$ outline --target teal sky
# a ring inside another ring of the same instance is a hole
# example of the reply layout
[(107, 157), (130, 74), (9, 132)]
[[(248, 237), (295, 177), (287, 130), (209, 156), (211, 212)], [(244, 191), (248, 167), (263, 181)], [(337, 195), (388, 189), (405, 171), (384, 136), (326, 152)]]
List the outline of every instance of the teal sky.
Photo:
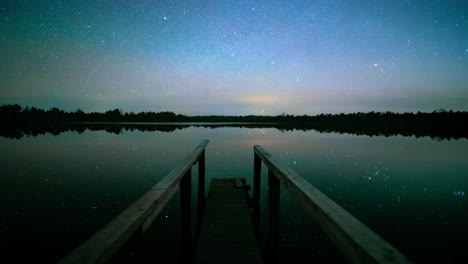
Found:
[(468, 1), (320, 1), (104, 1), (79, 0), (49, 1), (24, 1), (2, 0), (0, 6), (0, 104), (14, 103), (45, 108), (57, 106), (66, 110), (102, 111), (117, 108), (127, 111), (171, 111), (184, 114), (279, 114), (283, 112), (294, 114), (306, 114), (366, 111), (432, 111), (440, 108), (468, 111)]

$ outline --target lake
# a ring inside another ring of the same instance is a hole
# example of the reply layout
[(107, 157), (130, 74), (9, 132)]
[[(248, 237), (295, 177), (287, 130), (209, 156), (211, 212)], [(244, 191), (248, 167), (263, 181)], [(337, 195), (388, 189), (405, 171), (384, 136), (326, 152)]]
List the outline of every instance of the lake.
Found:
[[(458, 140), (436, 139), (428, 137), (374, 136), (319, 132), (315, 130), (283, 130), (275, 128), (219, 127), (196, 127), (187, 125), (179, 128), (156, 131), (123, 130), (112, 133), (98, 129), (66, 132), (25, 137), (18, 139), (0, 137), (0, 192), (2, 196), (1, 209), (1, 248), (5, 257), (23, 261), (55, 262), (109, 221), (173, 169), (204, 139), (211, 140), (206, 150), (206, 184), (214, 177), (244, 177), (252, 184), (253, 162), (253, 145), (260, 145), (385, 239), (415, 262), (465, 262), (467, 257), (466, 248), (468, 244), (468, 140), (463, 138)], [(341, 261), (340, 255), (286, 190), (282, 188), (280, 207), (280, 239), (279, 254), (280, 262)], [(148, 234), (152, 255), (158, 254), (163, 259), (178, 253), (179, 225), (178, 194), (160, 214)], [(261, 201), (263, 216), (266, 203), (266, 170), (263, 165)]]

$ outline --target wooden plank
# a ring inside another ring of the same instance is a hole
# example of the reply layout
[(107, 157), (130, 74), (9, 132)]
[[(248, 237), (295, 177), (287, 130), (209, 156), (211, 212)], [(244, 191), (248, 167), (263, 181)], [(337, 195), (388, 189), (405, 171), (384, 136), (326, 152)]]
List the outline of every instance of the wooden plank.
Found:
[(105, 263), (138, 231), (145, 231), (158, 214), (176, 192), (178, 188), (181, 178), (190, 170), (192, 165), (199, 157), (205, 148), (209, 141), (204, 140), (189, 154), (179, 166), (174, 169), (165, 177), (134, 203), (115, 218), (86, 241), (64, 258), (58, 263)]
[[(159, 214), (165, 206), (171, 199), (178, 190), (179, 188), (179, 184), (177, 184), (167, 189), (165, 195), (158, 200), (158, 206), (154, 208), (153, 212), (146, 219), (141, 226), (141, 233), (145, 233), (146, 231), (151, 225), (155, 219)], [(164, 192), (164, 189), (160, 189), (159, 192)]]
[(207, 199), (204, 218), (201, 229), (194, 263), (261, 263), (261, 257), (257, 245), (254, 232), (250, 218), (245, 188), (236, 188), (236, 179), (220, 179), (214, 178), (211, 182)]
[(278, 161), (269, 153), (256, 144), (254, 151), (261, 158), (268, 168), (285, 186), (295, 198), (299, 200), (315, 222), (321, 227), (331, 240), (352, 263), (410, 263), (408, 259), (395, 248), (334, 202), (295, 172), (288, 168)]

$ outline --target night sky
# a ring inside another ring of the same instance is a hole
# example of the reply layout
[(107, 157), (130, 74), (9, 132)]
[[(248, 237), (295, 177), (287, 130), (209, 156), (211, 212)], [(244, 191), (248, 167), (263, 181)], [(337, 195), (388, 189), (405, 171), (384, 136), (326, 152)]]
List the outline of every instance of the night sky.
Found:
[(316, 1), (159, 1), (89, 0), (39, 1), (0, 0), (0, 104), (18, 103), (24, 106), (34, 106), (48, 109), (54, 106), (67, 110), (101, 111), (118, 108), (124, 111), (172, 111), (183, 114), (226, 114), (230, 115), (263, 114), (307, 114), (367, 111), (431, 111), (441, 108), (457, 110), (468, 110), (468, 0), (454, 1), (334, 1), (330, 0)]

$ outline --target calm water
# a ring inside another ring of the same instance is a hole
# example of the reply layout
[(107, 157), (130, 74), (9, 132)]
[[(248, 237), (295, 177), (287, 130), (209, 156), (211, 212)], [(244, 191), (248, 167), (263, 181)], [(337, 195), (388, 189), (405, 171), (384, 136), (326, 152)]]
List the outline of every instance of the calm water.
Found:
[[(103, 131), (66, 132), (56, 136), (48, 134), (35, 137), (24, 137), (19, 140), (0, 138), (0, 159), (1, 227), (0, 234), (2, 254), (21, 260), (33, 259), (55, 262), (121, 211), (175, 167), (203, 138), (211, 141), (206, 150), (207, 185), (212, 177), (246, 177), (250, 184), (253, 168), (253, 145), (260, 145), (292, 168), (336, 202), (416, 262), (465, 262), (467, 257), (468, 233), (468, 139), (437, 141), (427, 137), (421, 138), (396, 136), (388, 137), (375, 137), (307, 131), (294, 131), (282, 132), (278, 129), (218, 128), (189, 127), (171, 132), (157, 132), (125, 131), (118, 135)], [(282, 189), (280, 221), (280, 260), (301, 261), (340, 259), (339, 254), (286, 191)], [(149, 233), (152, 253), (168, 257), (179, 252), (177, 247), (179, 231), (178, 195), (162, 213)], [(262, 203), (266, 198), (266, 173), (263, 169)]]

